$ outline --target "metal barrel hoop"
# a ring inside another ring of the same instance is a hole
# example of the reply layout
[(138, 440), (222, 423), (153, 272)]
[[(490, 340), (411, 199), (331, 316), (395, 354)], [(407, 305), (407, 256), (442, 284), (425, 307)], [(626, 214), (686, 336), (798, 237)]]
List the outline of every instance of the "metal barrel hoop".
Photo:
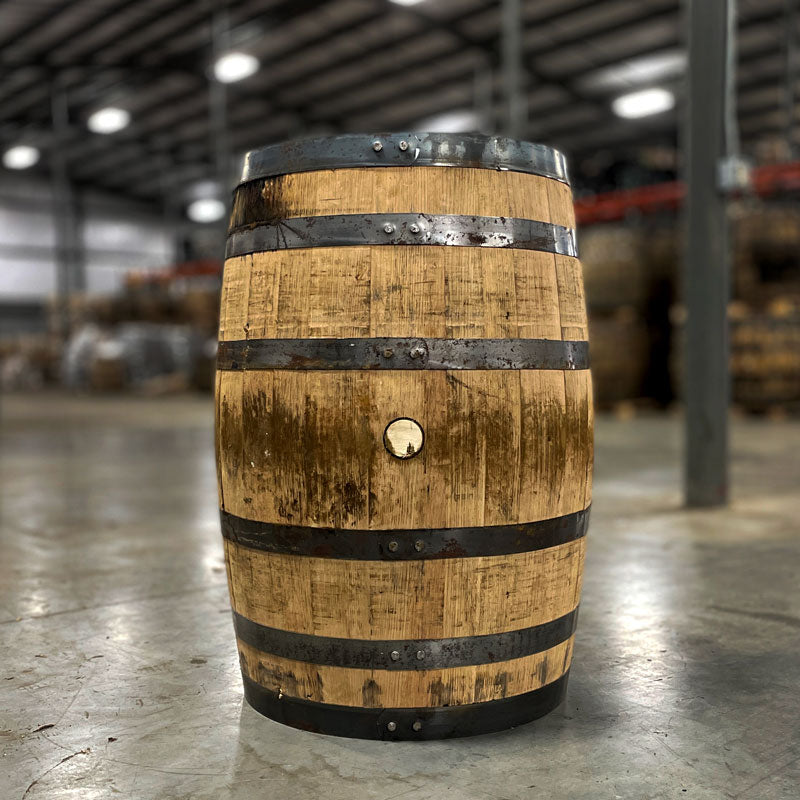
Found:
[(315, 339), (252, 339), (223, 341), (219, 343), (217, 365), (219, 370), (260, 370), (269, 369), (292, 370), (517, 370), (588, 370), (588, 341), (536, 339), (457, 339), (374, 337), (369, 338)]
[(397, 561), (484, 557), (529, 552), (567, 544), (586, 535), (590, 511), (588, 507), (581, 511), (535, 522), (486, 526), (418, 529), (354, 530), (281, 524), (246, 519), (224, 511), (220, 512), (223, 537), (237, 545), (267, 552), (301, 556), (353, 560), (376, 560)]
[(433, 215), (414, 213), (376, 213), (302, 217), (289, 218), (232, 231), (228, 238), (225, 257), (232, 258), (255, 253), (315, 247), (366, 246), (384, 245), (459, 246), (532, 250), (574, 257), (578, 255), (575, 233), (573, 229), (547, 222), (518, 218), (463, 215)]
[(397, 671), (408, 670), (427, 670), (479, 665), (513, 660), (549, 650), (565, 642), (574, 634), (579, 609), (575, 609), (559, 618), (539, 625), (517, 630), (474, 636), (411, 640), (366, 640), (313, 635), (263, 626), (233, 611), (235, 630), (238, 638), (258, 651), (282, 658), (319, 665), (359, 669), (373, 669)]
[(470, 133), (347, 134), (338, 136), (287, 141), (246, 153), (240, 184), (291, 173), (345, 168), (423, 166), (474, 168), (523, 172), (553, 179), (569, 184), (566, 160), (563, 154), (548, 146), (502, 137)]

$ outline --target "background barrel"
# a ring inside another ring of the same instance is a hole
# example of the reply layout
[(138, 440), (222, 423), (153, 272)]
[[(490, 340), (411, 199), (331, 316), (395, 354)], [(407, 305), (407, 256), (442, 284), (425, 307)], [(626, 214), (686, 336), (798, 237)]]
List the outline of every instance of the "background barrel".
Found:
[(582, 277), (575, 246), (572, 200), (562, 156), (545, 147), (478, 135), (419, 134), (341, 137), (278, 145), (248, 155), (243, 182), (236, 190), (224, 273), (216, 387), (216, 418), (219, 491), (230, 592), (246, 698), (255, 709), (288, 725), (326, 733), (366, 738), (425, 739), (488, 732), (526, 722), (554, 708), (565, 694), (580, 592), (592, 469), (592, 409)]

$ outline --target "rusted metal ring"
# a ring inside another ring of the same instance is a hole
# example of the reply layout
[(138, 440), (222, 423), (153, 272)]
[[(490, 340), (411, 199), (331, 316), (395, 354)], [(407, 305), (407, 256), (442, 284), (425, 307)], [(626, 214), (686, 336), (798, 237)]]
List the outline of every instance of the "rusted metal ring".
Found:
[(574, 229), (546, 222), (518, 218), (457, 215), (435, 215), (411, 213), (353, 214), (289, 218), (230, 233), (226, 247), (226, 259), (259, 252), (318, 247), (393, 245), (459, 246), (534, 250), (574, 257), (578, 254)]
[[(220, 511), (222, 534), (227, 540), (248, 548), (267, 552), (334, 559), (403, 561), (494, 556), (528, 552), (560, 546), (585, 536), (588, 528), (590, 508), (581, 511), (540, 521), (507, 525), (426, 529), (353, 530), (280, 524), (245, 519), (225, 511)], [(416, 543), (421, 541), (424, 546), (420, 549)]]
[(243, 674), (244, 694), (249, 705), (258, 712), (283, 724), (307, 731), (336, 736), (377, 740), (433, 740), (484, 734), (505, 730), (530, 722), (549, 713), (565, 699), (569, 673), (568, 669), (561, 677), (537, 689), (525, 693), (485, 702), (441, 707), (393, 708), (365, 708), (321, 703), (269, 690)]
[(504, 369), (583, 370), (589, 367), (588, 342), (541, 339), (453, 339), (375, 337), (371, 338), (315, 339), (256, 339), (223, 341), (218, 344), (217, 368), (221, 370), (380, 370), (489, 370)]
[(239, 639), (259, 651), (283, 658), (321, 665), (368, 669), (418, 671), (503, 662), (546, 651), (568, 640), (574, 632), (577, 622), (578, 608), (553, 621), (519, 630), (467, 637), (409, 640), (366, 640), (312, 635), (263, 626), (233, 611), (235, 633)]
[(245, 157), (240, 183), (291, 173), (333, 169), (386, 166), (391, 167), (415, 166), (452, 167), (504, 170), (534, 174), (569, 184), (566, 160), (562, 153), (545, 145), (474, 133), (390, 133), (386, 134), (351, 134), (312, 139), (291, 140), (249, 152)]

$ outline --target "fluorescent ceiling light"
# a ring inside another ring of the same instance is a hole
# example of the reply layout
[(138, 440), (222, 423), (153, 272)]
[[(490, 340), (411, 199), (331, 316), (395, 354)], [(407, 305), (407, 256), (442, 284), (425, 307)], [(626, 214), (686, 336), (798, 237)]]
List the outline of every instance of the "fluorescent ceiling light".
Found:
[(480, 130), (482, 122), (480, 114), (470, 109), (464, 109), (439, 114), (426, 118), (415, 125), (415, 130), (427, 132), (447, 132), (454, 133)]
[(112, 134), (127, 127), (130, 122), (130, 113), (126, 110), (115, 107), (106, 107), (95, 112), (88, 118), (87, 123), (88, 128), (93, 132), (100, 134)]
[(393, 3), (404, 6), (413, 6), (423, 1), (421, 0), (391, 0)]
[(612, 106), (614, 112), (617, 116), (628, 119), (634, 119), (656, 114), (666, 111), (674, 107), (675, 103), (675, 97), (673, 93), (661, 88), (651, 88), (620, 96), (613, 101)]
[(222, 192), (222, 188), (219, 182), (215, 180), (202, 180), (194, 183), (189, 188), (186, 193), (186, 197), (188, 201), (211, 198), (218, 198)]
[(213, 198), (204, 198), (193, 201), (187, 208), (187, 214), (190, 220), (199, 223), (208, 223), (215, 222), (223, 218), (226, 212), (226, 206), (221, 200)]
[(670, 50), (625, 61), (589, 74), (580, 84), (582, 88), (625, 91), (642, 84), (651, 84), (679, 76), (685, 72), (687, 61), (686, 52), (679, 50)]
[(214, 75), (219, 82), (226, 83), (230, 83), (245, 79), (256, 73), (259, 68), (259, 61), (253, 56), (249, 54), (241, 52), (231, 52), (217, 59), (213, 66)]
[(2, 162), (6, 168), (19, 170), (26, 169), (33, 166), (39, 161), (40, 155), (40, 151), (35, 147), (27, 145), (15, 145), (6, 150), (3, 154)]

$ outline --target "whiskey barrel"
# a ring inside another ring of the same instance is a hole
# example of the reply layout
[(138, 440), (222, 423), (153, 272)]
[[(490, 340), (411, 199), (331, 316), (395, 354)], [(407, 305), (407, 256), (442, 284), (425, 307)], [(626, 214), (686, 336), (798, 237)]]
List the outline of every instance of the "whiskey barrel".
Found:
[(371, 739), (430, 739), (490, 732), (525, 723), (557, 707), (565, 695), (580, 593), (592, 469), (592, 409), (582, 277), (575, 244), (573, 208), (562, 155), (543, 146), (478, 135), (395, 134), (339, 137), (280, 144), (249, 154), (235, 196), (224, 269), (216, 385), (216, 430), (219, 494), (230, 593), (246, 699), (258, 711), (289, 726), (330, 734)]

